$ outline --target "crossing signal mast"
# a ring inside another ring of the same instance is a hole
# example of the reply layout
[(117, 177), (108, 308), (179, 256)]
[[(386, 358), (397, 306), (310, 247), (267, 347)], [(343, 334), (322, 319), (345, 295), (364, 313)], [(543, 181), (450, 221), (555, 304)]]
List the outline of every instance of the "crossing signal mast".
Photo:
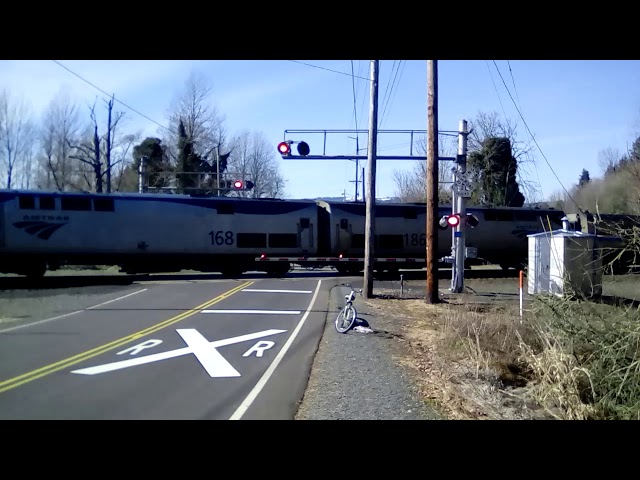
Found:
[[(439, 223), (440, 228), (448, 228), (442, 226), (444, 222), (452, 228), (452, 256), (444, 258), (447, 262), (452, 264), (452, 275), (451, 292), (456, 293), (464, 293), (464, 266), (466, 258), (474, 258), (478, 255), (475, 249), (467, 248), (465, 234), (466, 227), (475, 228), (479, 223), (476, 217), (466, 212), (466, 200), (471, 197), (471, 182), (467, 173), (467, 138), (469, 134), (466, 120), (461, 120), (459, 125), (458, 150), (455, 160), (455, 165), (452, 170), (454, 175), (452, 203), (452, 214), (442, 218)], [(464, 218), (464, 223), (460, 220)]]

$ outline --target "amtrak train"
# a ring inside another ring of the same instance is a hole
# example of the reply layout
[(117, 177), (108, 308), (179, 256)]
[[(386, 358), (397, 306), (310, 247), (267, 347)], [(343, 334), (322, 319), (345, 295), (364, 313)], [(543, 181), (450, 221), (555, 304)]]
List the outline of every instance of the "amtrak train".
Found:
[[(344, 273), (354, 273), (363, 270), (365, 218), (364, 203), (331, 202), (320, 200), (294, 200), (206, 197), (192, 195), (124, 193), (98, 194), (13, 190), (0, 190), (0, 272), (38, 277), (64, 265), (117, 265), (126, 273), (147, 273), (172, 272), (188, 269), (205, 272), (220, 272), (231, 277), (247, 271), (261, 271), (281, 276), (295, 263), (329, 265)], [(517, 267), (527, 260), (527, 234), (562, 227), (563, 212), (555, 209), (489, 208), (467, 208), (472, 228), (466, 228), (466, 246), (476, 248), (478, 261), (498, 264), (504, 268)], [(425, 251), (426, 213), (425, 204), (379, 203), (376, 207), (374, 254), (376, 271), (424, 267)], [(446, 227), (439, 230), (438, 244), (439, 258), (451, 255), (452, 229)], [(451, 207), (444, 205), (440, 207), (440, 216), (451, 214)], [(361, 260), (353, 262), (334, 261), (347, 256)], [(422, 260), (416, 263), (403, 263), (404, 259)], [(259, 261), (266, 258), (279, 261)]]

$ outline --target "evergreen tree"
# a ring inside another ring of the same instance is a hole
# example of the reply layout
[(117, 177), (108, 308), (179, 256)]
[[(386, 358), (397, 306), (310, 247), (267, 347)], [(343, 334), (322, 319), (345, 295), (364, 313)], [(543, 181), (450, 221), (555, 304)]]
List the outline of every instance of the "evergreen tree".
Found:
[(164, 187), (169, 187), (171, 183), (171, 173), (172, 169), (169, 160), (165, 147), (160, 139), (152, 137), (148, 137), (133, 148), (133, 163), (132, 167), (137, 173), (142, 159), (145, 156), (145, 161), (143, 165), (144, 173), (144, 184), (147, 188), (151, 187), (152, 191)]
[(199, 155), (196, 154), (193, 141), (187, 136), (185, 127), (182, 119), (179, 124), (178, 141), (178, 156), (176, 168), (177, 172), (176, 174), (177, 188), (180, 193), (197, 193), (197, 188), (201, 186), (203, 169), (202, 170), (203, 162)]
[(474, 189), (472, 193), (471, 203), (497, 207), (499, 206), (518, 207), (523, 206), (526, 197), (521, 193), (517, 178), (517, 159), (514, 157), (510, 140), (503, 137), (489, 137), (483, 142), (480, 150), (470, 154), (468, 160), (469, 169), (473, 178)]
[(583, 169), (579, 179), (578, 185), (580, 189), (581, 188), (588, 184), (590, 181), (590, 176), (589, 172), (585, 169)]

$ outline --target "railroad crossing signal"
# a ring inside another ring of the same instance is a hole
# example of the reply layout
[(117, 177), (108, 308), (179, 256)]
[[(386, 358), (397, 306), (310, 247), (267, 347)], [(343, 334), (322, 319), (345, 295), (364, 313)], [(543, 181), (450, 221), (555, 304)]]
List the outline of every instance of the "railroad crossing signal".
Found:
[(478, 226), (479, 222), (478, 218), (474, 215), (470, 213), (466, 213), (466, 223), (470, 228), (474, 228)]
[[(440, 218), (439, 223), (439, 228), (444, 230), (450, 227), (453, 228), (457, 227), (460, 223), (460, 214), (453, 214), (451, 215), (445, 215)], [(466, 213), (465, 220), (465, 224), (471, 228), (474, 228), (478, 226), (479, 222), (478, 218), (474, 215), (470, 213)]]
[(310, 151), (310, 147), (306, 142), (302, 141), (295, 142), (291, 140), (287, 140), (282, 142), (278, 144), (278, 150), (280, 154), (284, 157), (291, 156), (291, 146), (294, 142), (298, 144), (297, 149), (299, 156), (305, 156), (309, 155)]
[(283, 156), (291, 155), (291, 145), (292, 141), (284, 141), (280, 143), (279, 143), (277, 148), (278, 148), (279, 153)]
[(248, 180), (244, 181), (242, 180), (235, 180), (233, 181), (229, 180), (220, 180), (220, 189), (233, 190), (239, 191), (242, 190), (251, 190), (255, 186), (253, 182)]
[(254, 183), (251, 181), (235, 180), (233, 183), (233, 188), (236, 190), (250, 190), (254, 187)]
[(458, 226), (460, 222), (460, 216), (456, 214), (452, 214), (454, 215), (443, 215), (439, 221), (439, 228), (444, 230), (448, 228), (449, 227), (454, 228)]

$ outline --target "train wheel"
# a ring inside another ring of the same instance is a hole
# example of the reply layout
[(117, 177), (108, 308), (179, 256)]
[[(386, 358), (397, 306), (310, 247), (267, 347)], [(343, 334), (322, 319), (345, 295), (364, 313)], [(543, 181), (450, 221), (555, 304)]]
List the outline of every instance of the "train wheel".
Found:
[(274, 265), (269, 267), (266, 271), (267, 275), (277, 277), (281, 277), (286, 275), (291, 269), (291, 264), (287, 262), (288, 263), (277, 263)]
[(221, 271), (222, 275), (226, 277), (231, 277), (233, 278), (241, 276), (244, 273), (242, 269), (233, 267), (226, 267), (228, 268), (223, 268)]
[(349, 273), (349, 270), (346, 265), (340, 264), (336, 265), (335, 266), (335, 267), (338, 273), (342, 274), (340, 275), (345, 275)]
[(45, 275), (47, 268), (46, 264), (43, 261), (38, 263), (33, 263), (26, 266), (22, 269), (21, 274), (25, 276), (30, 279), (37, 279), (41, 278)]

